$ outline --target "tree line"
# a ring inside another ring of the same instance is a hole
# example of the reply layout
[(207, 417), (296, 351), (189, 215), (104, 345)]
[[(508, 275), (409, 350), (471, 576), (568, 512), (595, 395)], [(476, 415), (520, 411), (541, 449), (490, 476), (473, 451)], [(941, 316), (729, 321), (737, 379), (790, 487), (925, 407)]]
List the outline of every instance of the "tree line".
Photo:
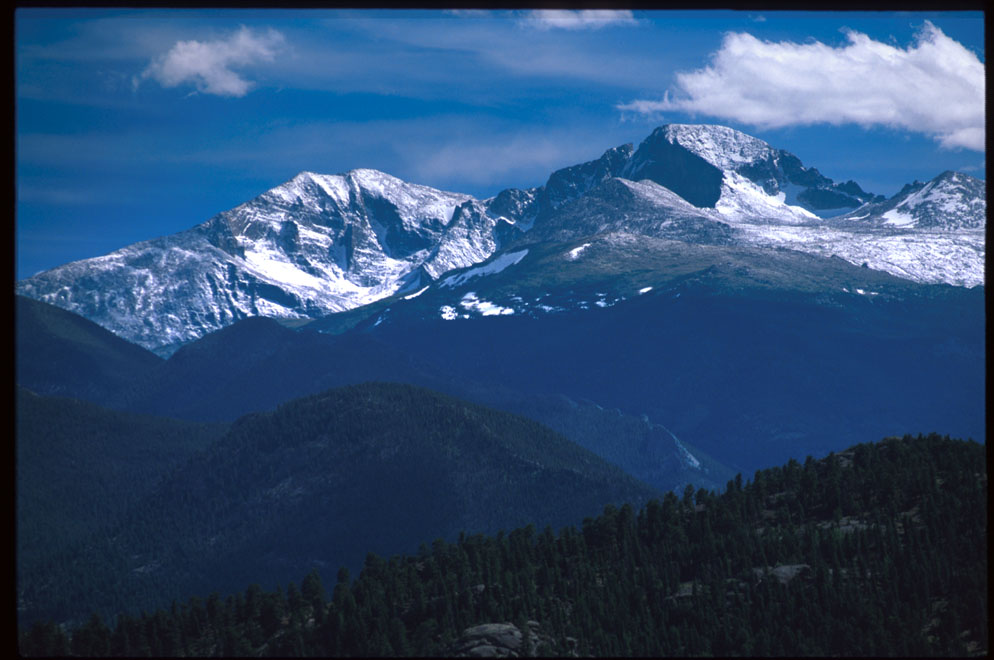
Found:
[(529, 526), (493, 535), (461, 535), (456, 542), (436, 541), (412, 555), (383, 558), (370, 554), (357, 578), (340, 568), (329, 594), (318, 571), (270, 592), (254, 584), (241, 593), (194, 598), (151, 613), (123, 613), (107, 621), (96, 614), (75, 629), (42, 622), (18, 633), (23, 655), (132, 656), (307, 656), (445, 655), (466, 628), (480, 623), (537, 621), (552, 641), (540, 650), (551, 655), (858, 655), (985, 655), (988, 650), (987, 573), (987, 476), (984, 446), (932, 434), (859, 445), (843, 452), (756, 472), (752, 480), (735, 477), (721, 493), (688, 486), (680, 496), (671, 492), (641, 508), (608, 506), (602, 514), (557, 532)]

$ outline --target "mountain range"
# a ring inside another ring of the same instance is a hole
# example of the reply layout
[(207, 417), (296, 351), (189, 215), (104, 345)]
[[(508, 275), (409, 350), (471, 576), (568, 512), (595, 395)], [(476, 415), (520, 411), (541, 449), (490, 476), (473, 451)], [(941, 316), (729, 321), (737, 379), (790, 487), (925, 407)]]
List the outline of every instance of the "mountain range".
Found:
[(843, 260), (917, 282), (975, 286), (983, 283), (986, 201), (984, 183), (963, 173), (944, 172), (928, 183), (911, 183), (891, 199), (868, 193), (852, 180), (837, 184), (793, 155), (731, 128), (707, 125), (666, 125), (655, 130), (636, 148), (629, 144), (607, 150), (599, 159), (553, 172), (542, 187), (506, 190), (485, 200), (402, 181), (380, 171), (361, 169), (334, 176), (303, 172), (292, 180), (184, 232), (131, 245), (104, 256), (70, 263), (17, 282), (15, 292), (74, 312), (141, 346), (166, 356), (185, 343), (251, 315), (307, 322), (397, 295), (415, 293), (450, 271), (475, 265), (497, 254), (512, 260), (517, 246), (540, 242), (561, 242), (612, 231), (676, 240), (689, 244), (783, 248)]
[(78, 338), (68, 328), (98, 328), (23, 298), (18, 301), (18, 382), (42, 394), (77, 396), (115, 409), (201, 421), (227, 421), (323, 390), (373, 380), (410, 383), (531, 417), (665, 491), (693, 481), (720, 487), (726, 475), (892, 433), (940, 430), (965, 437), (984, 436), (984, 311), (982, 283), (986, 201), (982, 181), (948, 172), (925, 184), (914, 182), (888, 201), (849, 181), (838, 185), (784, 151), (726, 127), (671, 125), (658, 128), (640, 145), (611, 148), (598, 159), (551, 173), (544, 187), (507, 190), (484, 201), (403, 182), (367, 169), (331, 177), (307, 173), (187, 232), (131, 246), (102, 258), (75, 262), (17, 283), (17, 292), (77, 310), (123, 338), (170, 357), (167, 361), (135, 346), (91, 356), (93, 345), (112, 346), (118, 337)]
[(189, 230), (40, 273), (15, 285), (19, 539), (18, 608), (25, 620), (156, 606), (170, 598), (296, 578), (311, 567), (358, 566), (365, 552), (413, 552), (419, 543), (516, 525), (574, 524), (609, 502), (644, 502), (654, 495), (693, 487), (720, 490), (734, 477), (808, 455), (821, 456), (882, 436), (936, 431), (965, 438), (985, 438), (984, 184), (966, 174), (947, 172), (886, 199), (851, 182), (836, 183), (783, 150), (723, 126), (661, 126), (639, 145), (611, 148), (596, 160), (555, 171), (540, 188), (506, 190), (485, 201), (413, 184), (367, 169), (334, 176), (308, 173)]

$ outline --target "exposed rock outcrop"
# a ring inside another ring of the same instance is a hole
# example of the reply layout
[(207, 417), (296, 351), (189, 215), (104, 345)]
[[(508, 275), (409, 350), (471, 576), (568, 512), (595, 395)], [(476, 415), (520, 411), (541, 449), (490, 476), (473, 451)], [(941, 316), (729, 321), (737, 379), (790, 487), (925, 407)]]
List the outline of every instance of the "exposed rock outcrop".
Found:
[(528, 620), (527, 636), (517, 625), (510, 623), (485, 623), (465, 629), (460, 637), (448, 650), (446, 654), (453, 657), (530, 657), (567, 654), (576, 657), (576, 640), (569, 636), (558, 647), (553, 638), (543, 632), (538, 621)]

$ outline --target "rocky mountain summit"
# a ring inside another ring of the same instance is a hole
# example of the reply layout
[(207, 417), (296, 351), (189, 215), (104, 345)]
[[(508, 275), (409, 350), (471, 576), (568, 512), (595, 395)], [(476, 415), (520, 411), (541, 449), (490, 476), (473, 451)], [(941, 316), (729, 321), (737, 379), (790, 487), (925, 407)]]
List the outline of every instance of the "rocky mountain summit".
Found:
[(699, 207), (715, 207), (721, 196), (726, 172), (738, 174), (759, 185), (767, 195), (780, 196), (780, 201), (798, 205), (819, 215), (835, 213), (884, 198), (864, 192), (853, 180), (838, 185), (814, 168), (805, 168), (797, 157), (784, 150), (775, 149), (763, 141), (728, 127), (708, 125), (666, 125), (655, 130), (642, 144), (622, 173), (623, 177), (634, 180), (649, 179), (668, 187)]
[(344, 175), (328, 176), (303, 172), (290, 181), (185, 232), (132, 245), (105, 256), (67, 264), (18, 283), (18, 292), (81, 314), (124, 337), (149, 348), (173, 347), (251, 315), (284, 318), (313, 317), (355, 307), (394, 293), (404, 285), (404, 278), (425, 263), (430, 274), (472, 264), (489, 255), (495, 246), (474, 227), (467, 227), (461, 206), (472, 202), (471, 197), (405, 182), (375, 170), (355, 170)]
[(451, 270), (465, 268), (531, 243), (569, 241), (606, 232), (622, 232), (699, 244), (786, 248), (824, 257), (834, 256), (918, 282), (974, 286), (984, 281), (986, 197), (983, 182), (962, 173), (946, 172), (928, 183), (912, 183), (890, 200), (864, 191), (854, 182), (836, 183), (787, 152), (731, 128), (707, 125), (666, 125), (657, 129), (636, 148), (629, 144), (609, 149), (599, 159), (554, 171), (542, 187), (506, 190), (486, 200), (406, 182), (376, 170), (361, 169), (334, 176), (303, 172), (287, 182), (190, 230), (128, 246), (105, 256), (70, 263), (17, 282), (15, 292), (73, 311), (140, 345), (166, 356), (185, 343), (251, 315), (308, 320), (359, 307), (396, 295), (413, 295)]
[(861, 222), (865, 225), (875, 224), (895, 228), (915, 228), (936, 231), (983, 230), (985, 226), (986, 203), (985, 182), (969, 175), (947, 170), (926, 184), (918, 181), (906, 185), (894, 198), (873, 203), (840, 217), (841, 221)]

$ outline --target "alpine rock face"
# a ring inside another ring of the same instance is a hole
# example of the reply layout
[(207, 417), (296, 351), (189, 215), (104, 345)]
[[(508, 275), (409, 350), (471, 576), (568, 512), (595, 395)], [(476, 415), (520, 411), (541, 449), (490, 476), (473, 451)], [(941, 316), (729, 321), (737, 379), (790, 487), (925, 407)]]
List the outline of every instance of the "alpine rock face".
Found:
[[(702, 243), (725, 242), (764, 248), (784, 248), (824, 257), (837, 257), (919, 283), (942, 283), (970, 287), (983, 284), (985, 253), (986, 192), (982, 181), (961, 173), (945, 172), (926, 184), (915, 182), (889, 200), (866, 192), (852, 181), (838, 185), (812, 168), (805, 168), (796, 156), (728, 127), (701, 125), (666, 125), (655, 130), (616, 171), (615, 179), (604, 178), (593, 184), (588, 176), (588, 194), (537, 215), (535, 234), (566, 240), (603, 231), (632, 231), (646, 235)], [(628, 188), (629, 194), (619, 194), (618, 181)]]
[(477, 262), (494, 251), (493, 219), (482, 217), (470, 196), (445, 192), (405, 182), (375, 170), (355, 170), (344, 175), (328, 176), (304, 172), (285, 184), (185, 232), (135, 244), (102, 257), (74, 262), (18, 282), (17, 292), (74, 311), (147, 348), (164, 351), (246, 317), (309, 318), (355, 307), (397, 292), (422, 264), (430, 276)]
[(986, 197), (983, 182), (962, 173), (947, 172), (926, 183), (914, 182), (889, 200), (862, 190), (855, 182), (836, 183), (793, 155), (731, 128), (708, 125), (668, 125), (658, 128), (636, 148), (629, 144), (607, 150), (599, 159), (553, 172), (543, 186), (524, 190), (511, 188), (485, 200), (408, 183), (374, 170), (356, 170), (340, 175), (300, 174), (291, 181), (187, 231), (129, 246), (105, 256), (70, 263), (16, 283), (16, 293), (60, 306), (92, 320), (123, 337), (161, 353), (248, 316), (315, 319), (396, 295), (413, 296), (450, 271), (475, 265), (504, 250), (509, 258), (536, 243), (573, 241), (612, 231), (695, 244), (789, 249), (820, 257), (836, 257), (911, 281), (972, 287), (984, 281)]

